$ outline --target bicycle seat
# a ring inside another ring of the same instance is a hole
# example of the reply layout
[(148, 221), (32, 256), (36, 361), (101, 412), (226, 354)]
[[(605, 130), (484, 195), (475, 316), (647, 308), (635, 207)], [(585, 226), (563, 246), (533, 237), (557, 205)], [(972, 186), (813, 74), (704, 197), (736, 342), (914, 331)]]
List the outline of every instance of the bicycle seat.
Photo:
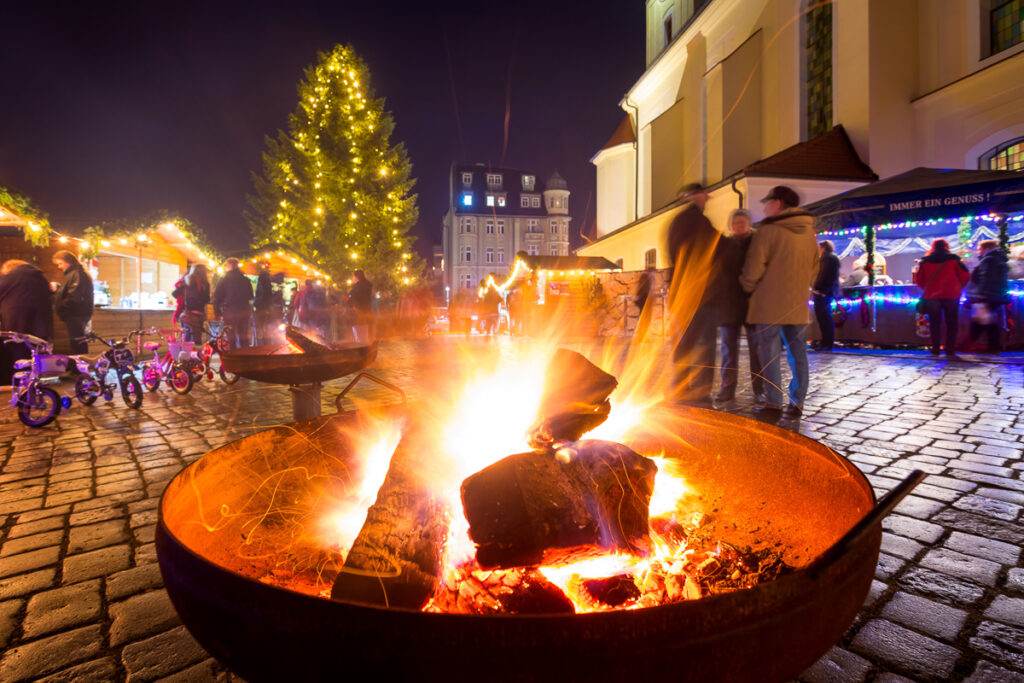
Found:
[(161, 344), (160, 342), (146, 342), (143, 346), (144, 349), (152, 351), (160, 348)]
[(15, 361), (14, 366), (14, 370), (23, 370), (28, 369), (31, 365), (31, 359), (21, 359)]
[(75, 356), (77, 358), (87, 363), (88, 364), (92, 364), (104, 355), (104, 353), (100, 353), (93, 355), (79, 354)]

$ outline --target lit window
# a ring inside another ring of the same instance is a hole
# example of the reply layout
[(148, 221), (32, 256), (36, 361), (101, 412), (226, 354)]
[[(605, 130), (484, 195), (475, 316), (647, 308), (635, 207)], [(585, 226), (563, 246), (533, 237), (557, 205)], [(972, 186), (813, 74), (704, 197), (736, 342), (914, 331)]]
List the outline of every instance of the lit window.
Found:
[(991, 53), (995, 54), (1024, 41), (1024, 0), (994, 0), (990, 14), (991, 42)]
[(498, 220), (497, 222), (498, 234), (502, 234), (502, 236), (505, 232), (505, 224), (504, 220)]
[(494, 234), (495, 225), (493, 220), (489, 219), (485, 222), (486, 230), (486, 234)]
[(1024, 170), (1024, 137), (1011, 140), (996, 147), (983, 154), (979, 160), (979, 168), (987, 170)]
[(485, 262), (489, 264), (494, 264), (494, 249), (488, 248), (485, 252)]
[(650, 249), (645, 252), (644, 256), (645, 268), (652, 268), (656, 267), (656, 263), (657, 255), (656, 249)]
[(523, 190), (532, 192), (534, 190), (535, 182), (535, 176), (531, 175), (522, 175), (522, 182)]
[(462, 184), (465, 186), (470, 186), (472, 183), (472, 173), (466, 172), (462, 172)]
[(535, 219), (528, 219), (528, 232), (533, 233), (539, 232), (538, 227), (538, 221)]
[(540, 198), (537, 194), (530, 197), (531, 208), (540, 208)]
[(468, 206), (466, 207), (472, 206), (472, 193), (466, 193), (462, 195), (462, 202), (463, 206)]
[(497, 198), (497, 203), (498, 207), (505, 207), (506, 205), (506, 199), (505, 195), (499, 195)]
[(495, 197), (492, 195), (487, 195), (486, 198), (486, 206), (491, 207), (495, 206)]

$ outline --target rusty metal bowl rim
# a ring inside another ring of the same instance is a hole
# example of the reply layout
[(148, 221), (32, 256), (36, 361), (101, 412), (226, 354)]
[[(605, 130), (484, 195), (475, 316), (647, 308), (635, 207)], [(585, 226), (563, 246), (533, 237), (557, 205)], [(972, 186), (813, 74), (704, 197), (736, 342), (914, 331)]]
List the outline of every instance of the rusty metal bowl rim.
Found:
[[(257, 590), (267, 590), (320, 604), (337, 604), (384, 613), (404, 613), (422, 615), (428, 618), (447, 618), (474, 621), (498, 619), (551, 620), (568, 620), (614, 618), (618, 615), (640, 612), (647, 613), (666, 610), (704, 609), (719, 603), (726, 603), (737, 598), (762, 591), (771, 586), (785, 587), (814, 578), (841, 561), (843, 557), (833, 558), (830, 562), (812, 567), (808, 565), (789, 574), (751, 588), (679, 602), (663, 604), (645, 608), (569, 614), (515, 614), (501, 613), (486, 615), (428, 612), (406, 608), (382, 606), (359, 602), (339, 601), (298, 592), (260, 581), (218, 564), (197, 553), (175, 536), (164, 521), (164, 499), (171, 488), (169, 485), (161, 495), (158, 511), (157, 528), (195, 559), (248, 584)], [(814, 446), (826, 448), (845, 462), (850, 462), (832, 449), (803, 435), (774, 425), (749, 418), (702, 408), (686, 407), (688, 411), (714, 413), (719, 417), (727, 415), (734, 420), (756, 422), (759, 429), (775, 435), (806, 442)], [(866, 476), (852, 465), (849, 470), (869, 492), (871, 505), (875, 505), (877, 498)], [(287, 427), (334, 419), (342, 413), (290, 423)], [(178, 473), (175, 478), (183, 475), (187, 470), (200, 462), (200, 458)]]

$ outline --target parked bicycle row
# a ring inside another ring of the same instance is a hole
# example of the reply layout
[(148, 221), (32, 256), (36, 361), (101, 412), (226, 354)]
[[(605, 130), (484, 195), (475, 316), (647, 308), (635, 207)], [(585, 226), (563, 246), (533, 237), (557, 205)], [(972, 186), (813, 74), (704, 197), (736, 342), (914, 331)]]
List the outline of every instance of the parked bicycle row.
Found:
[[(31, 358), (16, 361), (10, 401), (24, 424), (31, 427), (43, 427), (54, 421), (63, 409), (71, 408), (71, 398), (61, 395), (43, 380), (71, 373), (75, 373), (74, 396), (82, 405), (93, 405), (101, 396), (109, 403), (118, 392), (128, 408), (139, 409), (143, 400), (143, 387), (154, 393), (164, 383), (178, 394), (187, 394), (196, 383), (204, 379), (211, 381), (217, 376), (228, 385), (238, 381), (238, 376), (226, 371), (220, 361), (220, 352), (228, 349), (229, 326), (213, 321), (207, 323), (207, 341), (196, 349), (194, 342), (185, 340), (181, 330), (134, 330), (121, 338), (105, 339), (91, 332), (80, 339), (102, 343), (108, 348), (98, 355), (70, 355), (54, 354), (52, 343), (33, 335), (0, 330), (0, 338), (4, 343), (23, 344), (30, 349)], [(156, 335), (164, 338), (167, 348), (161, 351), (163, 343), (158, 341), (142, 342), (141, 348), (153, 354), (152, 358), (138, 360), (131, 347), (133, 339)]]

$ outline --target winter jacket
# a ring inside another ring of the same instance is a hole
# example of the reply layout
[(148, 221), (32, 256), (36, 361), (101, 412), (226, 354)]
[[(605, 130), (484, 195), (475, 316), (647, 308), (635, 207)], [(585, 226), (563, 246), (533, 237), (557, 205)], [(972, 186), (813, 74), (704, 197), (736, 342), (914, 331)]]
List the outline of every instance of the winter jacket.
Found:
[(80, 265), (72, 265), (64, 273), (63, 280), (55, 295), (55, 306), (57, 315), (62, 320), (75, 319), (86, 321), (91, 319), (93, 312), (93, 285), (91, 277)]
[(743, 290), (739, 280), (753, 235), (753, 232), (741, 236), (737, 235), (720, 238), (715, 250), (714, 265), (713, 293), (718, 315), (717, 324), (722, 325), (743, 324), (746, 320), (750, 296)]
[(799, 325), (809, 323), (808, 299), (811, 287), (818, 273), (818, 248), (813, 215), (798, 208), (789, 208), (776, 215), (763, 220), (751, 240), (740, 279), (743, 289), (751, 294), (746, 323), (776, 325)]
[(823, 296), (832, 297), (836, 296), (838, 292), (838, 285), (840, 264), (840, 260), (836, 254), (831, 252), (822, 255), (819, 260), (818, 274), (812, 287), (813, 291), (818, 293)]
[(667, 252), (673, 272), (672, 279), (672, 289), (674, 293), (687, 299), (697, 298), (700, 306), (705, 306), (714, 299), (714, 288), (710, 280), (712, 275), (714, 250), (721, 235), (712, 225), (699, 207), (691, 202), (674, 218), (669, 228), (667, 238)]
[(969, 280), (969, 272), (957, 255), (946, 252), (936, 252), (923, 258), (914, 277), (914, 282), (923, 289), (922, 299), (959, 299), (963, 288)]
[(1008, 291), (1009, 267), (1006, 254), (1000, 247), (989, 250), (982, 255), (978, 264), (970, 274), (970, 278), (967, 287), (967, 296), (974, 302), (983, 302), (998, 306), (1009, 302)]
[(210, 290), (208, 285), (195, 282), (188, 284), (184, 278), (176, 282), (175, 289), (172, 294), (178, 301), (178, 310), (177, 315), (180, 319), (180, 312), (189, 311), (202, 313), (205, 319), (206, 306), (210, 303)]
[(350, 288), (347, 299), (348, 303), (357, 311), (363, 313), (368, 313), (372, 311), (372, 285), (366, 278), (355, 282)]
[(271, 277), (268, 272), (264, 271), (258, 275), (253, 305), (254, 309), (259, 311), (268, 310), (271, 308), (273, 297), (273, 287)]
[(238, 268), (232, 268), (227, 271), (215, 289), (213, 297), (214, 313), (218, 316), (248, 313), (253, 312), (251, 303), (254, 297), (253, 288), (250, 280)]
[(23, 265), (15, 268), (8, 274), (0, 277), (0, 330), (21, 332), (49, 340), (53, 338), (53, 318), (52, 297), (49, 284), (41, 270), (33, 265)]

